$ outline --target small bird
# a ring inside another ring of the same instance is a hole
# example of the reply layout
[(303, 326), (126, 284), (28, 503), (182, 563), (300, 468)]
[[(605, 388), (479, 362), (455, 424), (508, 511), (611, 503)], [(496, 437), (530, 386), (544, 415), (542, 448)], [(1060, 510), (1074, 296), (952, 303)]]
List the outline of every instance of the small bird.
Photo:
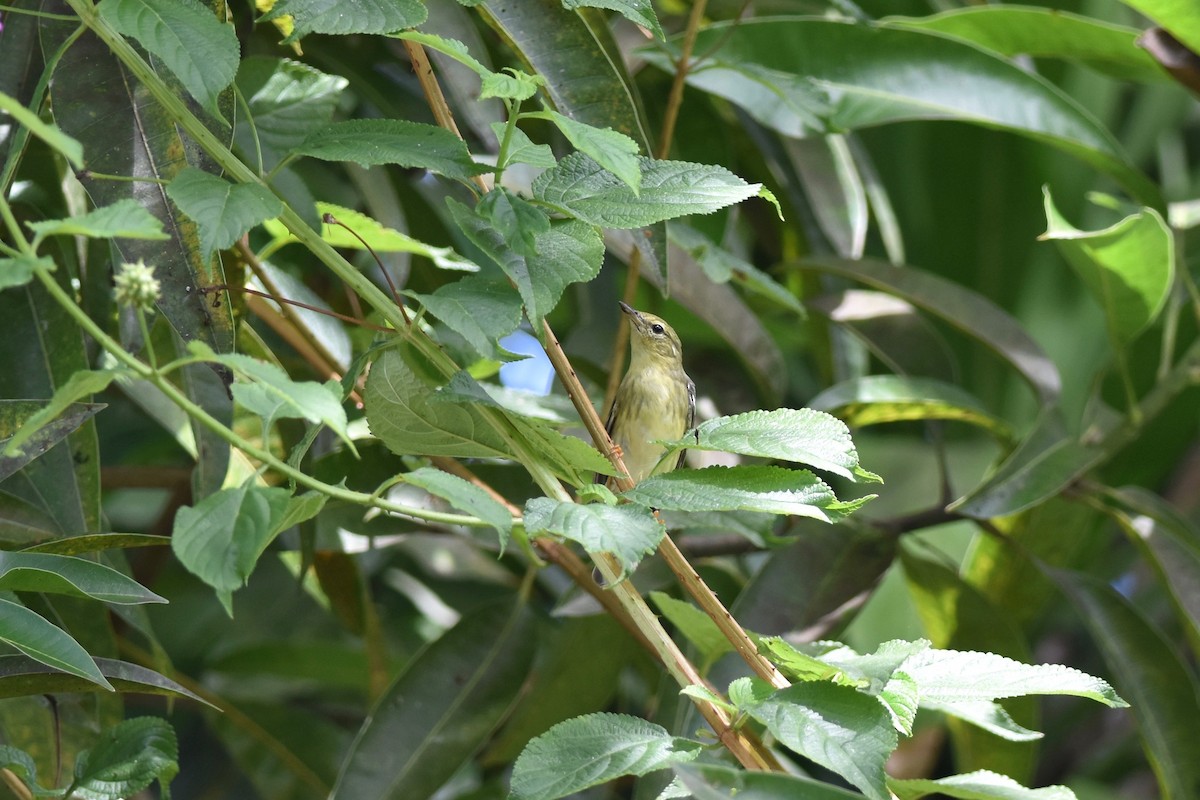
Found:
[[(634, 484), (646, 477), (675, 469), (683, 463), (683, 453), (673, 462), (659, 463), (667, 449), (655, 440), (679, 440), (695, 423), (695, 385), (683, 370), (681, 342), (673, 329), (659, 317), (638, 311), (621, 301), (620, 308), (628, 316), (631, 327), (631, 355), (628, 369), (616, 393), (606, 426), (609, 435), (621, 449), (624, 463)], [(616, 482), (610, 478), (610, 488)]]

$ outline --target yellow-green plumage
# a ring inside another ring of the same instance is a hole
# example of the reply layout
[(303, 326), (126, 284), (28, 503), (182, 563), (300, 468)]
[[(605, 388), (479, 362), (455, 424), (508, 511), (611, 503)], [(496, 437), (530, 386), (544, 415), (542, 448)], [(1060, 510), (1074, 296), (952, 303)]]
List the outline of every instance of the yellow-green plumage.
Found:
[(635, 483), (650, 475), (668, 471), (682, 463), (683, 457), (659, 464), (667, 448), (653, 442), (657, 440), (678, 440), (694, 425), (695, 386), (683, 370), (681, 342), (667, 323), (657, 316), (637, 311), (621, 302), (621, 309), (628, 316), (631, 328), (631, 353), (629, 366), (616, 394), (606, 427), (612, 439), (621, 449), (625, 465)]

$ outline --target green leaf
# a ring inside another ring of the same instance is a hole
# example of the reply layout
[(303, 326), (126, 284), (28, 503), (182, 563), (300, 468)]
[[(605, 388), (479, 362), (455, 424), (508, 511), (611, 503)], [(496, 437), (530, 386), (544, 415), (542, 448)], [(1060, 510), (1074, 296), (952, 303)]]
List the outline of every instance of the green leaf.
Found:
[(59, 417), (76, 402), (97, 392), (104, 390), (120, 373), (113, 370), (81, 370), (72, 374), (40, 411), (30, 416), (17, 432), (8, 441), (3, 452), (3, 456), (10, 457), (20, 455), (23, 451), (23, 445), (33, 437), (36, 433)]
[(555, 800), (623, 776), (639, 776), (695, 759), (701, 751), (698, 743), (672, 736), (662, 727), (635, 717), (609, 713), (598, 713), (575, 718), (558, 724), (530, 742), (514, 764), (509, 800)]
[[(408, 252), (428, 258), (439, 268), (458, 271), (475, 272), (479, 270), (478, 266), (460, 256), (449, 247), (434, 247), (384, 225), (363, 213), (330, 203), (319, 202), (316, 209), (321, 216), (332, 215), (341, 225), (322, 222), (321, 231), (322, 239), (334, 247), (364, 251), (368, 245), (377, 252)], [(277, 246), (299, 240), (279, 220), (268, 220), (263, 226), (273, 238)], [(348, 226), (357, 236), (347, 231)]]
[(616, 176), (638, 196), (641, 183), (641, 168), (638, 161), (639, 145), (634, 139), (610, 128), (599, 128), (573, 119), (557, 112), (551, 111), (536, 115), (552, 121), (576, 149), (592, 159), (601, 167)]
[(92, 238), (128, 238), (152, 240), (165, 240), (170, 238), (163, 230), (161, 221), (152, 215), (135, 200), (126, 199), (81, 215), (65, 219), (40, 221), (27, 223), (29, 228), (34, 231), (35, 237), (32, 245), (35, 249), (47, 237), (55, 235), (77, 235)]
[(1200, 531), (1186, 516), (1164, 499), (1141, 487), (1132, 486), (1108, 491), (1107, 495), (1122, 508), (1109, 511), (1143, 553), (1147, 561), (1153, 565), (1161, 577), (1161, 582), (1169, 592), (1180, 617), (1190, 628), (1193, 642), (1200, 642)]
[(180, 508), (175, 517), (172, 536), (172, 547), (183, 566), (213, 588), (228, 614), (232, 617), (232, 593), (244, 585), (261, 555), (280, 528), (289, 505), (290, 494), (286, 489), (255, 486), (252, 479), (239, 487), (223, 489), (205, 498), (194, 506)]
[(648, 30), (659, 39), (663, 39), (664, 35), (650, 0), (562, 0), (563, 7), (570, 10), (587, 7), (607, 9), (615, 11), (619, 13), (631, 22)]
[(727, 283), (732, 280), (746, 291), (767, 299), (804, 318), (806, 310), (797, 297), (767, 274), (750, 263), (715, 245), (697, 230), (681, 223), (673, 223), (668, 230), (671, 243), (685, 250), (703, 270), (708, 279), (717, 284)]
[[(506, 167), (514, 163), (524, 163), (536, 167), (548, 168), (557, 165), (557, 160), (550, 145), (536, 144), (519, 128), (514, 127), (512, 133), (506, 160), (504, 164), (498, 166)], [(491, 125), (492, 129), (498, 140), (502, 140), (507, 127), (505, 123), (497, 122)]]
[(500, 339), (516, 330), (521, 320), (522, 305), (519, 295), (502, 279), (478, 275), (471, 275), (456, 281), (442, 285), (431, 294), (414, 294), (427, 311), (465, 339), (481, 357), (493, 360), (502, 360), (502, 353), (498, 343)]
[(453, 179), (467, 181), (486, 169), (473, 161), (465, 143), (451, 132), (434, 125), (391, 119), (355, 119), (335, 123), (312, 132), (291, 152), (328, 161), (350, 161), (364, 167), (387, 164), (426, 169)]
[(1121, 699), (1107, 682), (1070, 667), (1056, 664), (1029, 665), (991, 653), (930, 649), (916, 654), (904, 662), (902, 669), (920, 685), (922, 705), (943, 705), (967, 702), (985, 701), (1036, 694), (1045, 695), (1069, 695), (1088, 698), (1113, 708), (1127, 707), (1128, 703)]
[(183, 212), (197, 224), (200, 232), (200, 244), (203, 257), (207, 260), (214, 251), (228, 249), (244, 234), (263, 221), (276, 217), (283, 211), (283, 203), (265, 187), (255, 184), (233, 184), (215, 175), (190, 167), (181, 171), (167, 186), (167, 194)]
[(690, 603), (676, 599), (660, 591), (652, 591), (648, 595), (662, 615), (693, 645), (700, 651), (699, 665), (710, 664), (718, 656), (733, 651), (733, 645), (707, 614)]
[(669, 443), (672, 448), (720, 451), (807, 464), (852, 480), (879, 482), (879, 477), (861, 468), (856, 451), (845, 423), (827, 414), (809, 409), (778, 409), (771, 411), (760, 410), (707, 420), (680, 440)]
[(294, 30), (282, 43), (291, 43), (310, 33), (317, 33), (341, 35), (358, 33), (385, 34), (420, 25), (426, 21), (428, 13), (424, 5), (417, 0), (281, 0), (262, 19), (267, 21), (290, 15), (294, 22)]
[(841, 382), (823, 391), (807, 402), (807, 407), (835, 415), (852, 428), (895, 422), (934, 419), (962, 421), (982, 428), (1006, 440), (1011, 434), (1007, 424), (984, 409), (977, 399), (959, 386), (928, 378), (893, 375), (873, 375)]
[[(533, 97), (541, 86), (545, 86), (545, 80), (540, 76), (531, 75), (510, 68), (504, 73), (494, 72), (472, 56), (465, 44), (457, 40), (419, 31), (405, 31), (394, 35), (398, 38), (413, 41), (450, 57), (472, 70), (482, 79), (479, 98), (483, 99), (495, 97), (522, 101)], [(496, 123), (503, 129), (505, 123)], [(503, 135), (498, 133), (496, 138), (501, 139)]]
[(1146, 208), (1103, 230), (1088, 232), (1078, 230), (1064, 220), (1055, 207), (1048, 187), (1043, 187), (1048, 230), (1040, 238), (1055, 241), (1061, 252), (1102, 307), (1114, 344), (1127, 345), (1156, 318), (1164, 306), (1174, 279), (1174, 251), (1172, 234), (1159, 214), (1152, 209)]
[(576, 503), (556, 501), (545, 497), (537, 497), (527, 502), (524, 512), (524, 522), (527, 533), (531, 535), (553, 534), (578, 543), (591, 554), (606, 552), (614, 556), (621, 565), (620, 579), (627, 577), (636, 567), (642, 557), (654, 552), (665, 532), (664, 526), (648, 509), (627, 505), (613, 507), (602, 504), (580, 505)]
[(862, 800), (863, 794), (806, 777), (767, 772), (759, 772), (712, 763), (696, 763), (675, 766), (675, 770), (681, 782), (697, 800)]
[(239, 62), (239, 45), (232, 25), (221, 22), (212, 11), (196, 0), (104, 0), (98, 7), (101, 17), (120, 33), (134, 38), (148, 51), (162, 60), (203, 108), (220, 121), (227, 124), (218, 104), (219, 95), (234, 81)]
[(1147, 17), (1169, 32), (1193, 52), (1200, 52), (1200, 10), (1188, 0), (1121, 0), (1124, 4), (1134, 9)]
[(178, 772), (178, 746), (174, 731), (167, 721), (158, 717), (140, 717), (122, 721), (114, 727), (102, 732), (94, 747), (80, 754), (75, 765), (75, 786), (77, 790), (107, 797), (128, 797), (143, 790), (156, 780), (160, 782), (165, 797), (171, 780)]
[(1097, 445), (1084, 444), (1067, 434), (1060, 409), (1049, 405), (1040, 415), (1033, 429), (1010, 455), (980, 484), (948, 506), (950, 510), (979, 519), (989, 519), (1019, 512), (1035, 506), (1053, 497), (1098, 463), (1105, 454), (1103, 448)]
[[(564, 9), (561, 0), (493, 0), (479, 6), (484, 15), (516, 53), (539, 75), (545, 77), (551, 108), (571, 118), (600, 128), (610, 127), (634, 139), (645, 153), (652, 152), (637, 94), (609, 27), (597, 16)], [(643, 273), (656, 279), (661, 290), (667, 290), (667, 239), (665, 223), (659, 223), (635, 232), (630, 237), (633, 246), (641, 255)]]
[(41, 269), (52, 272), (56, 268), (52, 258), (46, 257), (38, 258), (24, 254), (12, 258), (0, 258), (0, 290), (27, 285), (32, 280), (37, 270)]
[(589, 225), (575, 221), (557, 222), (546, 231), (534, 235), (534, 252), (523, 254), (480, 214), (450, 198), (446, 201), (452, 217), (470, 240), (498, 264), (517, 287), (535, 333), (540, 337), (542, 333), (542, 320), (557, 304), (565, 288), (572, 283), (589, 281), (598, 274), (603, 261), (604, 245), (599, 233)]
[(1017, 320), (990, 300), (952, 281), (912, 267), (897, 267), (887, 263), (868, 259), (857, 261), (830, 259), (807, 259), (798, 265), (802, 269), (812, 269), (852, 279), (902, 298), (942, 318), (958, 329), (981, 342), (1009, 362), (1034, 389), (1043, 405), (1054, 404), (1062, 390), (1062, 379), (1053, 361)]
[(235, 400), (252, 412), (261, 416), (267, 426), (276, 418), (301, 418), (315, 424), (324, 424), (332, 430), (353, 450), (354, 445), (347, 431), (347, 416), (341, 401), (341, 388), (334, 380), (322, 385), (312, 381), (294, 381), (278, 366), (243, 355), (231, 353), (217, 354), (201, 342), (191, 342), (188, 349), (198, 357), (227, 366), (243, 379), (233, 385), (232, 390)]
[(401, 797), (419, 800), (432, 797), (488, 739), (518, 699), (530, 672), (537, 639), (533, 616), (523, 604), (493, 603), (463, 620), (412, 659), (375, 704), (347, 753), (329, 800), (384, 800)]
[[(716, 51), (688, 75), (688, 84), (735, 102), (764, 124), (792, 137), (817, 133), (842, 133), (875, 125), (917, 119), (949, 119), (1014, 132), (1055, 147), (1114, 177), (1135, 197), (1147, 205), (1162, 207), (1160, 191), (1131, 162), (1109, 132), (1072, 98), (1046, 80), (988, 52), (941, 35), (864, 23), (797, 17), (764, 17), (708, 26), (695, 39), (696, 52)], [(666, 52), (646, 52), (647, 60), (663, 69), (673, 70)]]
[(1141, 615), (1127, 600), (1096, 578), (1075, 572), (1045, 568), (1046, 574), (1054, 580), (1085, 623), (1122, 691), (1127, 696), (1140, 729), (1140, 739), (1164, 797), (1177, 798), (1200, 796), (1200, 767), (1189, 744), (1200, 735), (1200, 703), (1197, 699), (1197, 684), (1191, 671), (1177, 656), (1175, 645)]
[(0, 92), (0, 112), (6, 113), (70, 162), (73, 167), (78, 170), (84, 168), (82, 145), (75, 139), (66, 134), (56, 126), (42, 121), (39, 117), (10, 95)]
[(929, 31), (965, 40), (1008, 57), (1020, 55), (1069, 59), (1118, 78), (1151, 82), (1166, 80), (1167, 76), (1147, 53), (1136, 45), (1139, 30), (1055, 9), (1013, 6), (959, 8), (921, 18), (889, 17), (882, 21), (885, 26)]
[(457, 509), (483, 519), (499, 533), (502, 554), (511, 534), (512, 516), (508, 510), (485, 490), (466, 480), (438, 469), (428, 468), (419, 468), (403, 475), (405, 483), (415, 486), (444, 499)]
[(689, 214), (708, 214), (759, 194), (762, 184), (749, 184), (723, 167), (676, 161), (661, 161), (645, 158), (637, 159), (642, 175), (640, 190), (636, 192), (626, 183), (584, 154), (573, 153), (560, 161), (557, 166), (542, 173), (533, 183), (533, 193), (536, 198), (565, 213), (594, 225), (611, 228), (639, 228)]
[(870, 497), (847, 503), (839, 501), (829, 486), (807, 470), (794, 470), (773, 466), (713, 466), (703, 469), (679, 469), (644, 479), (622, 495), (627, 499), (649, 507), (666, 510), (707, 511), (750, 511), (803, 516), (834, 523), (863, 505)]
[(75, 555), (98, 552), (111, 549), (153, 546), (169, 546), (171, 537), (148, 534), (107, 533), (105, 534), (88, 534), (61, 538), (22, 548), (21, 552), (30, 553), (47, 553), (61, 555)]
[(363, 396), (366, 417), (372, 432), (395, 453), (402, 455), (439, 455), (455, 457), (492, 457), (511, 458), (507, 444), (494, 430), (478, 409), (469, 404), (435, 399), (435, 390), (424, 383), (405, 362), (400, 353), (388, 349), (372, 364)]
[(757, 641), (759, 651), (764, 655), (791, 679), (802, 681), (830, 681), (840, 685), (855, 687), (863, 686), (867, 682), (852, 677), (840, 668), (801, 650), (779, 637), (765, 637)]
[(3, 447), (21, 429), (28, 419), (42, 409), (43, 404), (37, 401), (13, 400), (0, 400), (0, 481), (10, 476), (66, 438), (106, 406), (94, 403), (73, 403), (65, 408), (61, 414), (27, 438), (21, 455), (3, 455)]
[(900, 800), (915, 800), (933, 794), (943, 797), (965, 800), (1076, 800), (1076, 794), (1065, 786), (1053, 786), (1037, 789), (1026, 788), (1007, 776), (984, 770), (932, 780), (928, 779), (889, 780), (889, 787)]
[[(55, 670), (27, 656), (8, 655), (0, 657), (0, 699), (32, 695), (89, 692), (97, 692), (103, 689), (90, 679)], [(142, 666), (112, 659), (97, 658), (93, 660), (103, 676), (120, 692), (185, 697), (211, 707), (207, 701), (166, 677)]]
[(506, 243), (522, 255), (531, 256), (536, 254), (538, 236), (550, 231), (550, 220), (546, 212), (502, 187), (498, 187), (486, 194), (476, 207), (476, 214), (488, 222)]
[(22, 605), (0, 598), (0, 640), (39, 662), (62, 672), (77, 676), (110, 691), (114, 691), (112, 686), (101, 673), (96, 664), (80, 644), (67, 633)]
[(306, 64), (288, 59), (252, 56), (242, 60), (237, 75), (237, 86), (245, 98), (253, 125), (240, 121), (235, 128), (235, 136), (244, 153), (254, 153), (256, 142), (263, 151), (264, 167), (271, 169), (286, 151), (301, 144), (309, 133), (330, 123), (339, 98), (348, 82), (344, 77), (323, 73)]
[(124, 605), (144, 603), (167, 603), (166, 599), (152, 592), (125, 575), (103, 564), (71, 556), (23, 552), (0, 552), (0, 590), (59, 593), (80, 597), (88, 597), (105, 602)]
[(0, 749), (0, 767), (11, 772), (19, 778), (21, 783), (33, 790), (33, 796), (52, 796), (58, 793), (44, 789), (37, 783), (37, 772), (36, 763), (30, 755), (24, 751), (8, 745), (2, 745)]
[[(885, 762), (899, 741), (886, 711), (875, 699), (850, 688), (822, 682), (806, 682), (773, 692), (764, 682), (753, 680), (754, 690), (740, 692), (736, 702), (740, 709), (764, 725), (781, 744), (840, 775), (872, 800), (888, 800), (884, 769)], [(730, 686), (730, 699), (734, 700), (735, 690)]]

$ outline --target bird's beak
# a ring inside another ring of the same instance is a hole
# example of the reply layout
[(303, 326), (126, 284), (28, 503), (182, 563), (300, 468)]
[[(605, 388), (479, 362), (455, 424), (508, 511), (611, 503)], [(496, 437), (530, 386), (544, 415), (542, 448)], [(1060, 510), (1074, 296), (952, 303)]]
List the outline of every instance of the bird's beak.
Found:
[(618, 301), (619, 306), (623, 312), (634, 320), (636, 324), (640, 325), (643, 321), (642, 314), (624, 302), (622, 301)]

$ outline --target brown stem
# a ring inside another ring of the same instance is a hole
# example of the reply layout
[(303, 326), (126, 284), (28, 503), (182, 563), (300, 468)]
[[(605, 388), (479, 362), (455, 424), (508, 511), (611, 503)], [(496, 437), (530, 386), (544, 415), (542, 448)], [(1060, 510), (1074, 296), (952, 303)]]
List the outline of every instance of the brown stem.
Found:
[(667, 158), (680, 108), (687, 75), (691, 66), (691, 57), (700, 24), (706, 8), (706, 0), (695, 0), (690, 13), (673, 82), (668, 97), (656, 155), (661, 159)]
[(411, 324), (407, 310), (400, 297), (399, 293), (390, 273), (376, 252), (367, 241), (352, 228), (339, 220), (332, 213), (325, 213), (322, 218), (323, 223), (340, 226), (349, 233), (363, 245), (375, 261), (385, 278), (394, 302), (400, 310), (406, 323)]
[[(629, 346), (630, 328), (625, 324), (618, 325), (610, 359), (610, 370), (602, 406), (604, 419), (610, 411), (623, 374), (624, 358)], [(641, 252), (635, 246), (629, 259), (624, 290), (623, 302), (632, 307), (634, 303), (636, 292), (640, 277)]]

